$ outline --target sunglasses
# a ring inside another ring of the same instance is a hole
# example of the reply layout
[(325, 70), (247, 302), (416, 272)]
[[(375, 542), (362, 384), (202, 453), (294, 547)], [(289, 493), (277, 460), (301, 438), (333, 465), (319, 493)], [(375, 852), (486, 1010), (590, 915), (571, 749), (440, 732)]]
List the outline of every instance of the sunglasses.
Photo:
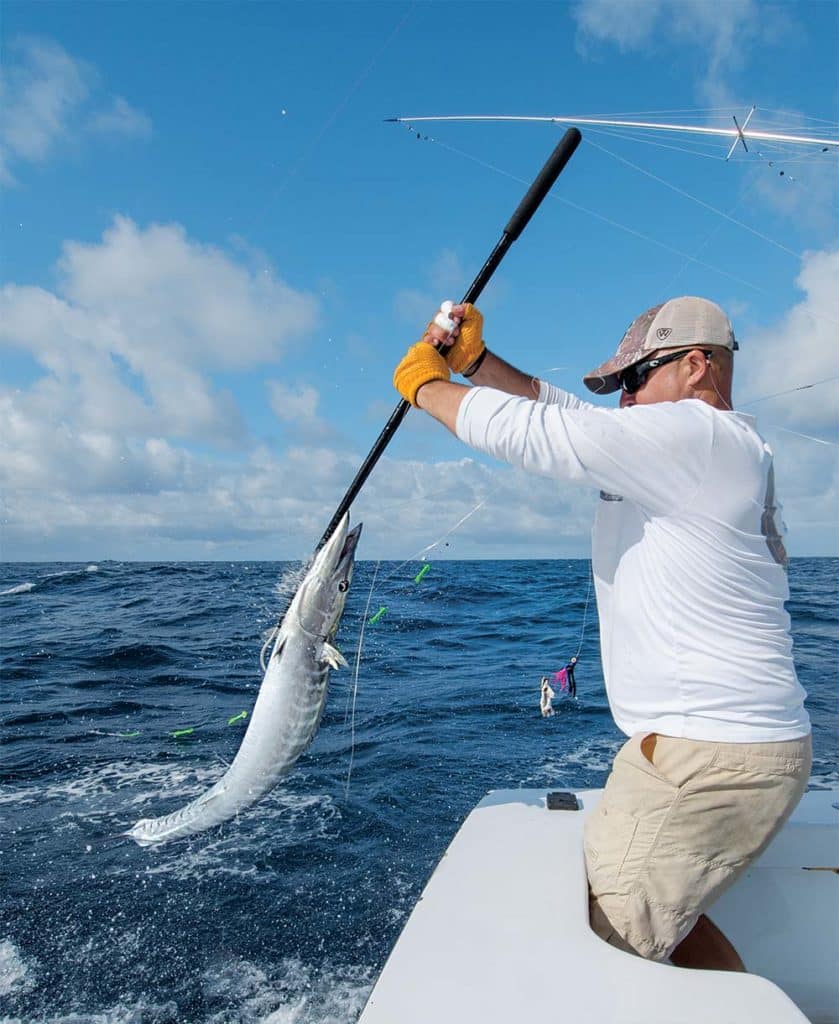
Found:
[[(661, 366), (680, 359), (696, 349), (694, 348), (674, 352), (637, 363), (618, 374), (617, 379), (619, 385), (626, 394), (634, 394), (643, 386), (649, 373)], [(707, 359), (710, 359), (713, 353), (707, 350), (701, 350)]]

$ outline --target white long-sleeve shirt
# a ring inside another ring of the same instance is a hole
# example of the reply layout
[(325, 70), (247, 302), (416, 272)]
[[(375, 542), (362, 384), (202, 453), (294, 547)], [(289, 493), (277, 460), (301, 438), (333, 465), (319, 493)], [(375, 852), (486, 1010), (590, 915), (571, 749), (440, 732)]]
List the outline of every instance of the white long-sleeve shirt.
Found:
[(470, 446), (532, 472), (598, 488), (601, 496), (593, 533), (592, 564), (599, 615), (604, 680), (616, 725), (629, 736), (642, 731), (719, 742), (757, 742), (793, 739), (809, 734), (810, 725), (792, 657), (785, 554), (774, 494), (773, 459), (751, 416), (718, 410), (699, 399), (604, 410), (559, 389), (543, 384), (538, 403), (484, 387), (473, 388), (461, 402), (456, 425), (457, 436)]

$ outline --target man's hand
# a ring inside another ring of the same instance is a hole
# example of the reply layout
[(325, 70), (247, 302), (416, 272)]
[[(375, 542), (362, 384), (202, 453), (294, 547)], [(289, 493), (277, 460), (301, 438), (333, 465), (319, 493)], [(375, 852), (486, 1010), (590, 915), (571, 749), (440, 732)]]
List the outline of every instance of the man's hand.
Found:
[(422, 340), (430, 344), (442, 345), (450, 370), (462, 374), (482, 358), (486, 348), (482, 335), (483, 331), (483, 316), (471, 303), (454, 305), (445, 301), (434, 320), (429, 323)]
[(394, 386), (399, 392), (412, 406), (417, 407), (417, 392), (427, 383), (438, 380), (449, 381), (450, 375), (448, 366), (442, 355), (428, 343), (421, 341), (411, 347), (395, 369), (393, 379)]

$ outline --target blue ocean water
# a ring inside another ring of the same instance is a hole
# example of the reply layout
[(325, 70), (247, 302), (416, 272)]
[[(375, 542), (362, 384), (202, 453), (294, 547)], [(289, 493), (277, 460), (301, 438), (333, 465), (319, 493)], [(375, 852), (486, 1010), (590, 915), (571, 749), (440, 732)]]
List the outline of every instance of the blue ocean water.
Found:
[[(316, 741), (282, 785), (242, 818), (212, 832), (156, 850), (142, 849), (120, 834), (138, 819), (174, 810), (219, 777), (237, 750), (245, 723), (228, 721), (253, 705), (260, 680), (258, 657), (263, 635), (284, 609), (293, 567), (269, 563), (194, 563), (8, 564), (0, 567), (3, 762), (0, 800), (3, 884), (0, 908), (0, 1020), (60, 1024), (165, 1024), (169, 1022), (341, 1024), (355, 1020), (416, 898), (466, 814), (489, 788), (521, 786), (586, 787), (602, 785), (621, 739), (608, 712), (600, 670), (595, 611), (585, 561), (436, 562), (420, 584), (414, 582), (418, 564), (358, 564), (338, 643), (352, 664), (368, 602), (367, 619), (383, 604), (388, 611), (364, 632), (355, 697), (353, 671), (334, 672), (324, 719)], [(839, 619), (838, 560), (794, 560), (790, 575), (796, 658), (814, 727), (813, 787), (839, 789), (839, 715), (836, 708)], [(560, 668), (579, 648), (578, 701), (557, 697), (553, 718), (539, 715), (539, 678)]]

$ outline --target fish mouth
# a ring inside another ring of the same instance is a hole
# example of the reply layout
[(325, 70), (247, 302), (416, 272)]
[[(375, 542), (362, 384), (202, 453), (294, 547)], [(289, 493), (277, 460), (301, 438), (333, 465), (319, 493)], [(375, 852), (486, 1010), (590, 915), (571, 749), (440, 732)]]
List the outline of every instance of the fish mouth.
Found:
[(337, 563), (336, 572), (346, 578), (352, 568), (354, 560), (356, 548), (361, 535), (363, 524), (360, 523), (347, 533)]
[(346, 537), (339, 557), (342, 559), (346, 557), (353, 557), (362, 532), (363, 523), (360, 523), (348, 532)]

